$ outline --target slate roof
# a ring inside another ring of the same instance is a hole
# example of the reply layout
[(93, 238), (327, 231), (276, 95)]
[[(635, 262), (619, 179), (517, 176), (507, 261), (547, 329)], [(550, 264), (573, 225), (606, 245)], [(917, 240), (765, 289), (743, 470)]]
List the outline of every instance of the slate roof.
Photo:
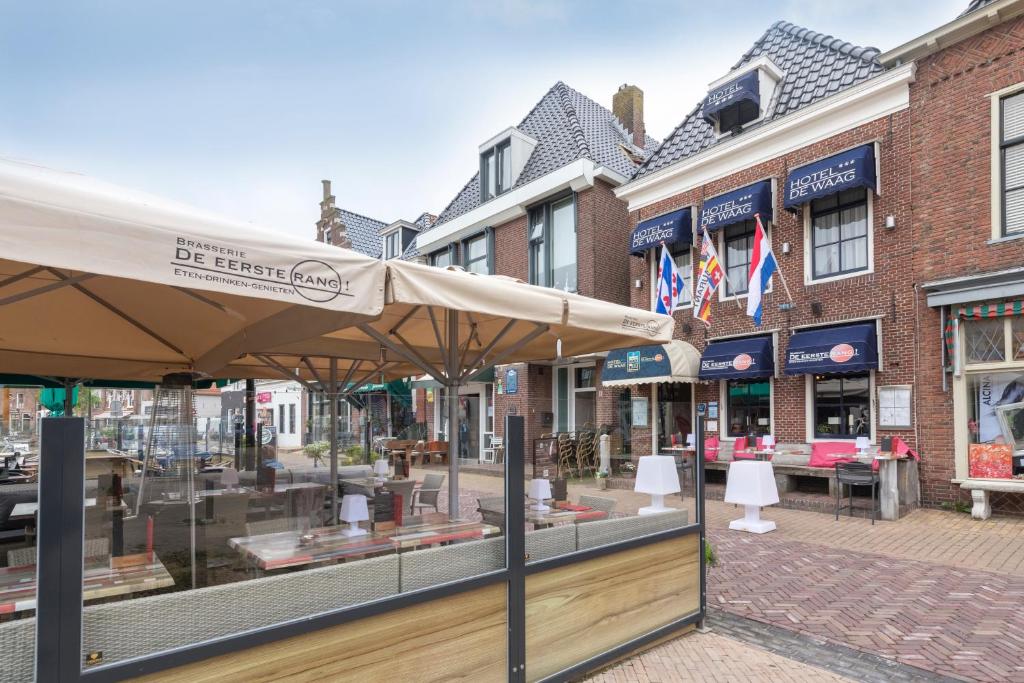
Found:
[(380, 234), (380, 230), (390, 224), (339, 208), (340, 216), (345, 227), (346, 235), (351, 242), (353, 250), (374, 258), (380, 258), (382, 251), (382, 242)]
[[(882, 72), (884, 68), (878, 60), (879, 50), (872, 47), (860, 47), (825, 34), (815, 32), (784, 21), (773, 23), (732, 68), (736, 69), (765, 54), (785, 75), (768, 105), (768, 114), (759, 122), (744, 129), (750, 130), (791, 113), (868, 79)], [(703, 99), (637, 171), (635, 177), (641, 177), (703, 151), (718, 142), (714, 129), (702, 117)]]
[[(632, 176), (638, 165), (623, 148), (642, 159), (647, 157), (659, 143), (648, 135), (644, 150), (632, 145), (632, 136), (608, 109), (559, 81), (549, 90), (519, 124), (517, 129), (539, 141), (512, 189), (522, 186), (579, 159), (588, 159), (628, 177)], [(434, 226), (447, 222), (480, 206), (479, 172), (470, 179), (436, 221)]]
[(971, 0), (968, 5), (968, 6), (957, 18), (961, 17), (995, 2), (995, 0)]

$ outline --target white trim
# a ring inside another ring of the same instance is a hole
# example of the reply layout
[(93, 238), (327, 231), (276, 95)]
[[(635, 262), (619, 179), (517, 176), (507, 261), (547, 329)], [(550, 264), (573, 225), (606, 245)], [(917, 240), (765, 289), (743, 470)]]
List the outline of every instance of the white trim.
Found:
[(499, 195), (468, 212), (416, 236), (416, 248), (422, 252), (433, 251), (453, 241), (459, 240), (489, 226), (498, 226), (526, 213), (527, 207), (549, 196), (566, 189), (578, 192), (594, 185), (597, 178), (603, 178), (615, 186), (626, 182), (625, 177), (588, 159), (580, 159), (526, 184)]
[(815, 279), (813, 275), (813, 249), (811, 207), (811, 202), (805, 203), (802, 208), (804, 231), (804, 286), (808, 287), (872, 274), (875, 272), (874, 265), (874, 228), (873, 217), (874, 205), (873, 194), (868, 188), (864, 188), (867, 196), (867, 258), (868, 266), (866, 270), (860, 270), (848, 273), (843, 273)]
[[(851, 439), (837, 436), (829, 437), (816, 437), (814, 390), (814, 374), (805, 374), (805, 438), (807, 443), (838, 441), (851, 441)], [(869, 437), (872, 445), (877, 444), (877, 425), (876, 370), (868, 370), (869, 378)], [(864, 374), (862, 373), (849, 373), (853, 374)], [(841, 377), (846, 375), (837, 375)]]
[(1024, 3), (1019, 0), (998, 0), (992, 4), (961, 17), (955, 19), (929, 32), (919, 36), (899, 46), (879, 55), (879, 61), (888, 66), (899, 64), (927, 56), (988, 29), (997, 24), (1011, 19), (1024, 13)]
[(749, 338), (763, 336), (770, 334), (774, 334), (779, 332), (781, 328), (769, 328), (771, 329), (760, 330), (752, 334), (750, 331), (733, 334), (720, 335), (712, 337), (708, 337), (706, 341), (709, 343), (741, 338)]
[[(717, 290), (719, 302), (738, 300), (747, 299), (749, 290), (741, 294), (731, 295), (726, 293), (730, 284), (727, 278), (728, 272), (728, 257), (725, 246), (725, 231), (736, 223), (721, 227), (715, 231), (719, 233), (718, 240), (718, 252), (719, 258), (724, 274), (722, 285)], [(770, 245), (772, 242), (774, 221), (767, 221), (764, 226), (766, 231), (766, 236)], [(768, 287), (763, 294), (773, 293), (774, 289), (774, 276), (769, 282)], [(747, 219), (739, 222), (745, 222), (753, 219)]]
[(1024, 81), (986, 95), (990, 101), (990, 125), (991, 155), (990, 212), (991, 224), (990, 243), (1010, 239), (1024, 237), (1024, 233), (1016, 233), (1004, 235), (1003, 214), (1003, 175), (1001, 145), (1001, 103), (1004, 98), (1018, 94), (1024, 90)]
[(911, 63), (880, 74), (868, 80), (780, 118), (771, 121), (734, 139), (725, 140), (697, 154), (648, 175), (642, 176), (615, 190), (615, 195), (628, 201), (628, 210), (633, 211), (810, 145), (909, 107), (909, 84), (914, 81), (915, 65)]
[(731, 71), (725, 75), (713, 81), (708, 84), (708, 91), (713, 90), (752, 71), (759, 70), (766, 72), (770, 77), (774, 78), (776, 82), (781, 80), (785, 77), (786, 73), (779, 68), (767, 55), (760, 55), (754, 59)]
[(514, 138), (527, 144), (535, 147), (538, 143), (536, 139), (524, 133), (515, 127), (510, 126), (478, 146), (478, 151), (480, 155), (501, 143), (507, 140)]
[[(597, 391), (599, 387), (596, 378), (596, 362), (587, 362), (557, 365), (552, 367), (552, 398), (553, 430), (558, 432), (558, 388), (557, 369), (567, 368), (568, 382), (567, 409), (568, 413), (566, 423), (567, 431), (573, 432), (577, 430), (575, 410), (575, 394), (586, 392), (594, 392), (595, 398), (595, 424), (597, 418), (596, 409)], [(575, 370), (579, 368), (589, 368), (595, 369), (595, 383), (593, 387), (577, 388), (575, 381)]]

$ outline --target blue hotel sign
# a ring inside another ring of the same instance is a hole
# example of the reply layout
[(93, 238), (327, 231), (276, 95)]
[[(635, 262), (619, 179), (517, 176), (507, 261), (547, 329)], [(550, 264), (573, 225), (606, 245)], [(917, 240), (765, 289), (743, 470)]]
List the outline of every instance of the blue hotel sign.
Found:
[(772, 219), (772, 203), (771, 180), (764, 180), (709, 200), (705, 201), (701, 211), (700, 223), (701, 229), (714, 230), (753, 218), (754, 214), (760, 214), (764, 222)]
[(784, 207), (790, 209), (806, 203), (812, 200), (857, 187), (876, 188), (876, 178), (874, 144), (868, 144), (798, 168), (789, 173), (786, 183)]

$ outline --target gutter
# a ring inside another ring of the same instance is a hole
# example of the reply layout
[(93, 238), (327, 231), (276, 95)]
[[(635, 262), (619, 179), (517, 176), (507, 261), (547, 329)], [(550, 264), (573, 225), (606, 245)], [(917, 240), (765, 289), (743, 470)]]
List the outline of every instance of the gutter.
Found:
[(980, 33), (994, 26), (1024, 14), (1024, 0), (996, 0), (998, 1), (947, 23), (933, 30), (879, 55), (879, 59), (885, 66), (890, 67), (923, 58)]

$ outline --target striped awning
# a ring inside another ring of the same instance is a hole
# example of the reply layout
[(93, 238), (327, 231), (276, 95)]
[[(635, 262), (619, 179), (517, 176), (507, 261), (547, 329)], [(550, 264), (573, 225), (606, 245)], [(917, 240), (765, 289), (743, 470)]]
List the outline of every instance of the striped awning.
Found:
[(980, 303), (961, 305), (954, 308), (953, 313), (954, 317), (969, 319), (981, 319), (1020, 315), (1024, 314), (1024, 300), (1014, 300), (995, 303)]

